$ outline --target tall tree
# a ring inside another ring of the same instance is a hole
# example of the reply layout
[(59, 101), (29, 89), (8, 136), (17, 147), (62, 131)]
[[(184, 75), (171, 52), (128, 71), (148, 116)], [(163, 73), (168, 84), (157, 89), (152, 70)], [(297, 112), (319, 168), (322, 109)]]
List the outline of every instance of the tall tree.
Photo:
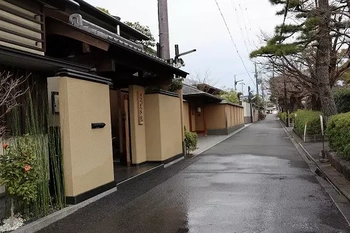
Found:
[(337, 113), (332, 95), (331, 88), (335, 82), (350, 66), (350, 60), (344, 61), (344, 57), (339, 56), (339, 52), (347, 42), (344, 27), (338, 26), (345, 20), (341, 17), (344, 13), (345, 5), (340, 1), (333, 1), (333, 5), (329, 6), (328, 0), (269, 0), (273, 4), (282, 4), (283, 10), (276, 13), (284, 16), (285, 20), (288, 16), (292, 19), (294, 23), (288, 23), (284, 20), (283, 24), (276, 27), (275, 36), (268, 40), (266, 45), (251, 53), (251, 57), (267, 57), (272, 64), (280, 67), (283, 74), (292, 74), (301, 83), (311, 90), (316, 92), (321, 101), (321, 110), (328, 116)]
[(337, 111), (333, 95), (331, 91), (330, 82), (330, 77), (329, 70), (331, 58), (330, 56), (331, 48), (331, 37), (330, 22), (331, 12), (328, 0), (319, 0), (317, 9), (318, 11), (317, 17), (319, 21), (318, 30), (317, 40), (316, 65), (316, 69), (317, 85), (319, 92), (321, 103), (322, 112), (327, 116), (335, 115)]
[(153, 53), (155, 52), (154, 49), (156, 42), (154, 37), (149, 27), (143, 25), (138, 22), (132, 22), (126, 21), (125, 24), (131, 27), (145, 35), (150, 39), (148, 40), (136, 41), (134, 41), (143, 45), (146, 51)]
[(225, 92), (221, 93), (220, 97), (227, 101), (232, 103), (239, 104), (239, 99), (237, 94), (235, 90), (231, 89), (226, 90)]
[[(154, 53), (155, 55), (156, 51), (154, 49), (156, 42), (154, 37), (149, 27), (141, 24), (138, 22), (133, 22), (125, 21), (124, 23), (129, 26), (140, 32), (145, 35), (150, 39), (148, 40), (131, 40), (133, 41), (142, 45), (143, 45), (145, 50), (150, 53)], [(111, 15), (108, 9), (107, 9), (100, 7), (95, 7), (98, 9), (109, 15)]]
[(101, 11), (102, 11), (107, 14), (110, 15), (109, 9), (108, 11), (107, 9), (100, 7), (95, 7), (98, 9)]

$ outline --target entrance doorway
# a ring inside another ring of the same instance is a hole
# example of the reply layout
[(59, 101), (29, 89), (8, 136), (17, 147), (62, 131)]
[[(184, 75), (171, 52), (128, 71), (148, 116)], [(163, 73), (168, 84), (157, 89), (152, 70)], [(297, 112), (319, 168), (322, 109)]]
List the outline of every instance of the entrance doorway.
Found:
[(110, 90), (111, 117), (112, 131), (113, 158), (115, 166), (130, 166), (131, 164), (130, 134), (130, 128), (129, 99), (129, 95), (127, 90)]
[(191, 132), (195, 132), (198, 134), (206, 134), (206, 126), (204, 109), (204, 105), (199, 103), (192, 103), (188, 106), (190, 106), (190, 130)]

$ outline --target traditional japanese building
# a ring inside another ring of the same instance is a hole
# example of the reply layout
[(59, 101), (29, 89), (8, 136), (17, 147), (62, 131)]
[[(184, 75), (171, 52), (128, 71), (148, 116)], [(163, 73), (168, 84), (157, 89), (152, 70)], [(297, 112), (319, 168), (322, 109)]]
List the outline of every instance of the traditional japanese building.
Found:
[(197, 134), (208, 135), (227, 135), (244, 126), (243, 106), (226, 101), (219, 97), (220, 90), (203, 84), (198, 87), (184, 84), (183, 90), (184, 106), (184, 121), (186, 129), (191, 132), (196, 132)]
[[(49, 107), (49, 115), (45, 121), (50, 130), (60, 131), (59, 146), (62, 153), (63, 180), (66, 199), (68, 204), (75, 204), (115, 186), (115, 166), (141, 165), (148, 162), (156, 163), (166, 163), (183, 155), (182, 96), (173, 92), (166, 91), (174, 76), (186, 78), (187, 73), (170, 65), (155, 54), (147, 52), (137, 41), (148, 40), (146, 36), (121, 22), (120, 18), (106, 14), (82, 0), (0, 0), (0, 71), (8, 71), (30, 74), (33, 83), (40, 84), (36, 89), (47, 97), (43, 103)], [(46, 111), (41, 111), (41, 116), (46, 116)]]

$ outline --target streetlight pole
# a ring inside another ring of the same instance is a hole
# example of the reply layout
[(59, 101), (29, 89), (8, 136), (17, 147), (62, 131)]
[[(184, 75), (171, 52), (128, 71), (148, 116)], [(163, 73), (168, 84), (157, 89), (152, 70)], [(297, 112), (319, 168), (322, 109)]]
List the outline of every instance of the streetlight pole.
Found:
[[(243, 81), (244, 80), (236, 80), (236, 76), (238, 75), (234, 75), (234, 88), (236, 93), (237, 91), (237, 84)], [(243, 94), (243, 91), (242, 92)]]
[(244, 87), (245, 83), (242, 82), (240, 83), (242, 87), (242, 96), (244, 92)]
[(237, 86), (236, 79), (236, 75), (234, 75), (234, 85), (235, 91), (237, 91), (237, 87), (235, 86)]

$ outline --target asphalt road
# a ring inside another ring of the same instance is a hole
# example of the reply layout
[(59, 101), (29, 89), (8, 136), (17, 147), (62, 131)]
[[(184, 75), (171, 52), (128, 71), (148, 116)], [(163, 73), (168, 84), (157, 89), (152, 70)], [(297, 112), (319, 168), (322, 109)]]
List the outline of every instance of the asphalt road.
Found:
[(348, 224), (329, 196), (318, 182), (315, 176), (310, 170), (284, 132), (279, 123), (270, 115), (265, 121), (257, 123), (240, 132), (196, 158), (183, 161), (151, 176), (137, 182), (105, 198), (90, 205), (44, 229), (40, 232), (76, 232), (99, 232), (103, 233), (116, 232), (163, 232), (167, 233), (194, 232), (262, 232), (271, 233), (278, 232), (282, 233), (293, 232), (350, 232)]

